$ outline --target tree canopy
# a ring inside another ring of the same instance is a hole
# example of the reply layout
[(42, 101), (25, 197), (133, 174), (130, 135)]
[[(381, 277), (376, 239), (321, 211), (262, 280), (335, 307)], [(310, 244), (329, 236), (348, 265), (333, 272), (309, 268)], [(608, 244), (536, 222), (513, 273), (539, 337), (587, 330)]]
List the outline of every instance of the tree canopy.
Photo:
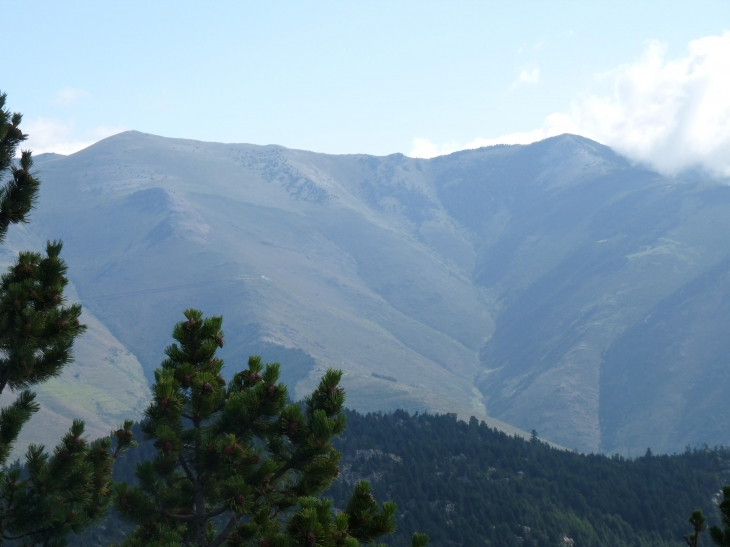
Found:
[[(300, 545), (308, 547), (355, 547), (394, 532), (395, 504), (386, 502), (381, 506), (373, 499), (368, 482), (358, 482), (343, 511), (334, 514), (332, 501), (318, 497), (339, 474), (340, 453), (333, 448), (332, 439), (345, 431), (346, 417), (342, 411), (346, 395), (340, 384), (342, 372), (328, 369), (314, 392), (301, 404), (290, 402), (286, 386), (278, 382), (280, 367), (279, 363), (262, 364), (260, 357), (250, 357), (247, 368), (237, 371), (227, 383), (222, 376), (223, 362), (215, 353), (224, 343), (221, 317), (204, 317), (201, 311), (190, 309), (172, 331), (175, 342), (165, 350), (167, 357), (155, 372), (152, 400), (141, 429), (157, 451), (152, 459), (140, 462), (136, 469), (137, 486), (119, 482), (115, 491), (116, 507), (122, 516), (137, 525), (133, 533), (121, 544), (126, 547), (181, 545), (203, 547), (258, 545), (268, 547)], [(415, 535), (412, 540), (413, 547), (425, 546), (426, 536)]]

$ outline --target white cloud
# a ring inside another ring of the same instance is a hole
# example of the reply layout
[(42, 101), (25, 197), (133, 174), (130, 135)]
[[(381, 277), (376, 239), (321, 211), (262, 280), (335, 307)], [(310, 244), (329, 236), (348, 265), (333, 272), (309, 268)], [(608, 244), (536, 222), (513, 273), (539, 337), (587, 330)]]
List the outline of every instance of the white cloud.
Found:
[(441, 153), (498, 143), (523, 144), (567, 132), (580, 134), (603, 143), (634, 160), (647, 164), (663, 173), (674, 174), (691, 167), (701, 167), (717, 175), (730, 176), (730, 56), (730, 31), (722, 35), (705, 37), (690, 42), (685, 56), (667, 60), (665, 46), (657, 42), (649, 42), (642, 56), (633, 62), (596, 76), (596, 84), (609, 87), (604, 93), (587, 92), (577, 97), (566, 112), (553, 113), (546, 118), (541, 128), (525, 133), (516, 133), (493, 139), (477, 139), (462, 146), (451, 142), (447, 148), (421, 139), (414, 140), (413, 152), (423, 154), (417, 157), (432, 157)]
[(430, 158), (447, 154), (467, 148), (467, 146), (457, 143), (442, 143), (438, 144), (434, 143), (428, 139), (422, 138), (415, 138), (412, 142), (412, 148), (407, 156), (419, 158)]
[(523, 68), (520, 72), (517, 78), (510, 87), (510, 90), (514, 89), (522, 85), (534, 85), (540, 83), (540, 69), (537, 67), (530, 68)]
[(416, 158), (431, 158), (452, 153), (461, 150), (473, 149), (500, 144), (528, 144), (545, 138), (542, 128), (529, 132), (518, 132), (492, 139), (478, 138), (466, 144), (460, 144), (455, 142), (438, 144), (433, 142), (428, 139), (418, 138), (412, 140), (412, 150), (406, 155)]
[(69, 106), (75, 103), (79, 100), (90, 95), (85, 90), (73, 88), (64, 88), (56, 93), (55, 99), (55, 103), (60, 106)]
[(79, 131), (73, 121), (64, 122), (51, 119), (37, 118), (32, 120), (23, 121), (21, 128), (28, 136), (27, 140), (22, 143), (21, 148), (31, 150), (36, 154), (51, 152), (65, 155), (74, 153), (93, 144), (102, 139), (123, 131), (127, 128), (119, 127), (99, 126), (91, 129)]

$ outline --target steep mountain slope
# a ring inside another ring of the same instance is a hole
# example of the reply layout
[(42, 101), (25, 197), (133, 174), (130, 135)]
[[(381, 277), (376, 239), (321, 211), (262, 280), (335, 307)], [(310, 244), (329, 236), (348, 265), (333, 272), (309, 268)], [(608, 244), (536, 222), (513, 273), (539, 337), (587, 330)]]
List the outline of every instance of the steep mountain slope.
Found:
[[(285, 362), (284, 380), (296, 386), (294, 396), (303, 397), (328, 365), (346, 369), (350, 405), (363, 410), (403, 407), (413, 410), (428, 409), (486, 416), (473, 380), (479, 366), (478, 350), (494, 328), (482, 295), (467, 276), (446, 264), (431, 248), (415, 239), (409, 221), (398, 214), (374, 210), (353, 186), (335, 179), (336, 169), (354, 173), (357, 182), (389, 180), (379, 160), (354, 156), (341, 165), (335, 159), (273, 147), (229, 146), (164, 139), (132, 132), (116, 136), (69, 158), (40, 158), (38, 165), (44, 181), (44, 199), (36, 212), (37, 225), (62, 237), (81, 300), (142, 362), (148, 374), (159, 364), (173, 325), (190, 305), (225, 317), (229, 371), (253, 352)], [(400, 169), (398, 162), (412, 163), (402, 156), (386, 169)]]
[(140, 360), (148, 376), (161, 358), (172, 326), (187, 306), (225, 315), (229, 371), (253, 351), (285, 364), (285, 379), (302, 397), (327, 365), (345, 369), (350, 405), (361, 410), (405, 408), (494, 417), (566, 446), (587, 450), (676, 450), (691, 442), (730, 442), (730, 415), (716, 404), (729, 382), (724, 363), (727, 281), (730, 252), (730, 188), (719, 184), (671, 180), (637, 167), (595, 142), (568, 134), (528, 146), (497, 146), (423, 161), (404, 157), (332, 156), (267, 146), (204, 143), (125, 132), (68, 157), (45, 156), (37, 162), (45, 186), (35, 221), (40, 232), (62, 237), (82, 303)]
[[(495, 291), (502, 304), (493, 338), (482, 349), (483, 370), (478, 383), (487, 398), (487, 409), (502, 419), (525, 427), (529, 416), (536, 428), (555, 441), (586, 450), (646, 449), (674, 450), (689, 442), (727, 442), (730, 415), (709, 403), (728, 384), (722, 330), (727, 329), (728, 315), (723, 315), (721, 278), (727, 270), (730, 187), (673, 181), (633, 168), (604, 148), (579, 138), (567, 137), (509, 151), (520, 159), (497, 162), (490, 172), (483, 169), (483, 161), (466, 157), (462, 174), (449, 165), (442, 176), (444, 200), (462, 200), (452, 207), (454, 216), (480, 234), (483, 244), (474, 274), (475, 283)], [(465, 214), (464, 203), (490, 203), (485, 215)], [(692, 307), (694, 315), (676, 313), (681, 305)], [(482, 224), (503, 216), (500, 227)], [(642, 328), (647, 321), (663, 330)], [(459, 185), (447, 182), (456, 179), (465, 181)]]
[[(143, 410), (149, 399), (149, 389), (141, 364), (88, 309), (84, 309), (80, 321), (87, 326), (87, 331), (76, 341), (74, 349), (75, 361), (66, 367), (61, 375), (33, 388), (42, 408), (23, 429), (14, 449), (13, 457), (21, 457), (30, 443), (45, 444), (50, 448), (56, 445), (68, 430), (74, 419), (84, 419), (86, 426), (86, 432), (92, 439), (106, 436), (127, 418), (141, 419)], [(26, 226), (15, 226), (10, 231), (0, 251), (0, 271), (14, 263), (18, 252), (25, 251), (42, 252), (45, 246), (43, 241), (32, 235)], [(16, 396), (7, 389), (0, 398), (0, 405), (5, 406)], [(79, 300), (75, 288), (71, 283), (66, 292), (69, 302)]]

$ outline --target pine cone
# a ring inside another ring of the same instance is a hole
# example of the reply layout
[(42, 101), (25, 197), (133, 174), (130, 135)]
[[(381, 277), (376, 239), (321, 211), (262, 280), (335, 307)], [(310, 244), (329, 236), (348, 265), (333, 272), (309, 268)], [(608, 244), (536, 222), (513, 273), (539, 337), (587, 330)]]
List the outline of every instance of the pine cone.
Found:
[(223, 348), (224, 344), (224, 340), (223, 339), (220, 335), (216, 335), (215, 340), (217, 345), (221, 348)]
[(212, 393), (214, 390), (213, 386), (210, 383), (206, 382), (202, 385), (203, 392)]
[(307, 547), (314, 547), (314, 546), (316, 542), (316, 537), (315, 535), (311, 530), (307, 535), (306, 539)]

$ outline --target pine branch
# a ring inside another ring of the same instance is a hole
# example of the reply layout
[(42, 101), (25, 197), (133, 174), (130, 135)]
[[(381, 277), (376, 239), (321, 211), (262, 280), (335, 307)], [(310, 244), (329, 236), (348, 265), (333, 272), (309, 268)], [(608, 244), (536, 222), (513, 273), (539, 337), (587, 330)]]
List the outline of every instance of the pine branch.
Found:
[(223, 542), (227, 540), (229, 536), (235, 527), (237, 523), (237, 517), (233, 516), (229, 521), (224, 529), (215, 540), (211, 543), (210, 547), (219, 547)]

